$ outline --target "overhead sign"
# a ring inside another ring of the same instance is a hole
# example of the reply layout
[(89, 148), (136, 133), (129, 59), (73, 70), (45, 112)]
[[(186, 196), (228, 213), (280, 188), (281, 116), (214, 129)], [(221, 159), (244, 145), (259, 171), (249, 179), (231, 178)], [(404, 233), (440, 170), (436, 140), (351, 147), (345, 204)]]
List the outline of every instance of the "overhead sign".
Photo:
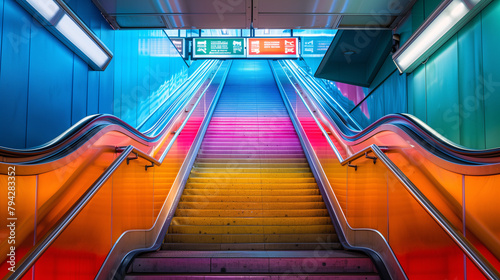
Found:
[(333, 40), (333, 37), (302, 37), (301, 42), (302, 49), (300, 54), (304, 57), (323, 57), (327, 51), (330, 45)]
[(299, 58), (298, 42), (298, 38), (248, 38), (248, 46), (247, 57), (250, 58)]
[(185, 39), (183, 38), (174, 38), (176, 39), (171, 39), (171, 41), (179, 53), (184, 59), (186, 54), (185, 49)]
[(245, 49), (245, 38), (193, 38), (193, 58), (246, 58)]

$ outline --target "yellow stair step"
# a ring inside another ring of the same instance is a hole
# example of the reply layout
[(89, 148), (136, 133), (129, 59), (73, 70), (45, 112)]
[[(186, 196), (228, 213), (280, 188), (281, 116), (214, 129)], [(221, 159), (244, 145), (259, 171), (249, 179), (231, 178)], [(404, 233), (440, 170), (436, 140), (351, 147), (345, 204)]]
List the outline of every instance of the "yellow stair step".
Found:
[(190, 177), (186, 183), (201, 183), (208, 184), (206, 183), (225, 184), (235, 184), (256, 183), (272, 184), (277, 183), (316, 183), (315, 178), (229, 178), (220, 177), (216, 178), (192, 178)]
[(292, 190), (297, 189), (301, 190), (308, 189), (318, 189), (316, 182), (310, 182), (302, 183), (294, 182), (284, 183), (280, 182), (263, 184), (259, 182), (255, 183), (240, 183), (208, 182), (188, 182), (185, 187), (185, 189), (218, 189), (241, 190), (250, 190), (254, 189), (265, 190)]
[(199, 203), (208, 202), (323, 202), (323, 199), (321, 195), (299, 196), (265, 196), (261, 195), (247, 196), (230, 196), (225, 195), (221, 196), (213, 195), (191, 195), (183, 194), (180, 201), (183, 202), (195, 202)]
[(219, 196), (223, 195), (226, 196), (284, 196), (301, 196), (320, 195), (319, 189), (274, 189), (270, 190), (252, 189), (231, 189), (227, 188), (221, 189), (210, 188), (204, 189), (196, 189), (193, 188), (189, 189), (185, 189), (182, 195), (207, 196), (212, 196), (210, 195)]
[[(282, 178), (314, 178), (313, 174), (309, 171), (308, 173), (299, 173), (295, 172), (291, 173), (269, 173), (265, 172), (259, 173), (233, 173), (235, 172), (227, 173), (223, 172), (215, 173), (200, 172), (194, 169), (189, 176), (190, 179), (205, 178), (236, 178), (240, 179), (241, 178), (246, 179), (261, 178), (265, 179)], [(236, 172), (239, 170), (235, 170)]]
[(322, 209), (327, 208), (323, 202), (260, 202), (209, 202), (205, 203), (195, 202), (179, 202), (177, 209), (217, 209), (226, 210), (264, 210), (299, 209)]
[(312, 225), (290, 226), (250, 226), (246, 225), (242, 226), (206, 226), (178, 225), (172, 225), (167, 232), (175, 234), (198, 234), (203, 235), (207, 234), (211, 235), (216, 234), (284, 234), (324, 234), (335, 233), (333, 225)]
[(298, 174), (304, 173), (312, 175), (312, 170), (308, 167), (298, 168), (286, 167), (282, 167), (278, 166), (270, 168), (266, 168), (258, 167), (254, 168), (246, 167), (228, 166), (223, 168), (194, 167), (191, 172), (195, 174), (217, 174), (222, 173), (228, 175), (233, 175), (234, 173), (238, 174), (243, 173), (284, 173), (288, 174), (289, 173), (300, 173)]
[(295, 226), (310, 225), (331, 225), (332, 223), (330, 217), (313, 217), (301, 218), (290, 217), (286, 218), (282, 217), (279, 218), (263, 217), (238, 218), (232, 217), (223, 218), (219, 217), (174, 217), (172, 220), (171, 225), (205, 225), (210, 226), (233, 225), (249, 225), (266, 226), (273, 225), (278, 226), (291, 225)]
[(328, 209), (297, 209), (289, 210), (291, 209), (283, 210), (232, 210), (210, 209), (177, 209), (175, 213), (175, 217), (329, 217)]

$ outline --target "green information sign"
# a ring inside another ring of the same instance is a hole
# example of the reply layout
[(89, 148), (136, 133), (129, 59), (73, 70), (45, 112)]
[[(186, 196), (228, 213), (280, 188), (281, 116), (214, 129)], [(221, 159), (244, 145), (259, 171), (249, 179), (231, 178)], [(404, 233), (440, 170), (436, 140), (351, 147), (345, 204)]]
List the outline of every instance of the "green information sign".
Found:
[(193, 58), (237, 58), (246, 57), (245, 50), (245, 38), (194, 38), (193, 43)]

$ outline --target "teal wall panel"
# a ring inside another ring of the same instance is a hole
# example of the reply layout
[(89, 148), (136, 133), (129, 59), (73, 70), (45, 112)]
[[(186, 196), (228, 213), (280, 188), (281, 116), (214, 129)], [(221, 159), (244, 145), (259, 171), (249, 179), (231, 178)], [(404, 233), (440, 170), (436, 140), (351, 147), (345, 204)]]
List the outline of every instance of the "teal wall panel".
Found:
[(483, 61), (484, 73), (484, 94), (486, 143), (486, 148), (496, 147), (500, 147), (500, 111), (499, 107), (500, 103), (500, 38), (499, 34), (500, 26), (500, 1), (494, 1), (483, 11), (482, 22)]
[(410, 114), (415, 115), (414, 109), (415, 105), (414, 99), (415, 97), (414, 91), (415, 91), (414, 87), (415, 87), (414, 83), (414, 79), (413, 77), (414, 73), (411, 73), (407, 78), (407, 98), (408, 102), (407, 107), (407, 113)]
[(414, 33), (418, 28), (425, 20), (425, 0), (418, 0), (414, 5), (412, 8), (411, 15), (412, 29)]
[(484, 104), (483, 67), (482, 46), (481, 31), (482, 27), (481, 22), (481, 16), (474, 19), (458, 33), (458, 71), (460, 79), (458, 80), (459, 94), (459, 102), (458, 106), (454, 106), (450, 109), (455, 113), (458, 113), (459, 123), (459, 128), (461, 136), (459, 143), (465, 146), (485, 149)]
[(442, 0), (418, 0), (414, 5), (412, 8), (411, 15), (411, 21), (413, 29), (414, 33), (422, 24), (434, 11), (442, 2)]
[(425, 122), (427, 121), (427, 91), (425, 85), (426, 85), (425, 81), (426, 77), (426, 71), (425, 67), (421, 67), (416, 69), (410, 77), (412, 81), (412, 96), (413, 104), (412, 113), (417, 117)]
[(444, 0), (425, 0), (424, 9), (424, 14), (426, 20), (436, 9), (443, 1)]
[[(384, 82), (375, 89), (369, 89), (371, 96), (365, 101), (369, 111), (369, 123), (375, 122), (383, 107), (384, 114), (408, 112), (419, 118), (451, 141), (470, 148), (479, 149), (500, 147), (500, 111), (497, 107), (500, 103), (500, 38), (497, 33), (500, 28), (500, 1), (494, 1), (482, 11), (429, 58), (427, 62), (414, 70), (411, 74), (399, 76), (395, 75), (382, 75), (376, 78)], [(406, 32), (411, 21), (412, 29), (416, 30), (424, 20), (439, 5), (440, 1), (428, 0), (418, 0), (413, 8), (407, 23), (403, 24), (397, 32)], [(384, 100), (382, 105), (378, 100)]]
[(447, 138), (456, 143), (460, 142), (459, 120), (458, 113), (452, 109), (459, 104), (458, 93), (458, 69), (457, 60), (458, 54), (457, 49), (456, 36), (450, 40), (425, 64), (426, 72), (427, 112), (427, 123), (438, 132), (446, 136)]
[(400, 44), (401, 46), (410, 38), (413, 33), (413, 17), (414, 17), (412, 13), (410, 13), (407, 18), (405, 18), (398, 28), (397, 32), (400, 36)]

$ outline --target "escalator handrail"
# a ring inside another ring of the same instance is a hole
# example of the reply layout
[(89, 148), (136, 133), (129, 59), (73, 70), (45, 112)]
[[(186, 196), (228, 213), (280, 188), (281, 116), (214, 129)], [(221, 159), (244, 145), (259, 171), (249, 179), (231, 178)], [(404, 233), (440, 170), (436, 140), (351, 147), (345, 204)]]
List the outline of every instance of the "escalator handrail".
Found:
[[(214, 60), (204, 62), (190, 77), (189, 77), (187, 81), (182, 84), (176, 89), (175, 89), (170, 97), (163, 102), (138, 126), (137, 125), (137, 130), (141, 131), (143, 127), (150, 119), (157, 112), (166, 104), (170, 101), (172, 105), (187, 94), (193, 91), (198, 85), (202, 83), (204, 77), (209, 71), (211, 67), (215, 62)], [(160, 125), (162, 120), (164, 119), (165, 114), (161, 114), (163, 115), (149, 128), (142, 133), (148, 134)], [(190, 87), (187, 89), (188, 85)]]
[(349, 164), (358, 159), (367, 155), (367, 153), (373, 153), (389, 170), (400, 182), (412, 196), (450, 237), (471, 260), (482, 273), (489, 279), (500, 280), (500, 274), (482, 254), (455, 228), (451, 223), (427, 198), (395, 164), (391, 160), (382, 150), (380, 147), (374, 144), (360, 151), (348, 158), (344, 159), (340, 153), (324, 128), (302, 96), (291, 81), (290, 81), (308, 112), (313, 118), (316, 124), (321, 131), (340, 162), (343, 166)]
[[(333, 121), (337, 128), (339, 128), (340, 134), (344, 139), (351, 141), (359, 140), (382, 125), (385, 124), (394, 124), (397, 126), (403, 126), (407, 127), (415, 133), (419, 135), (421, 139), (430, 139), (432, 147), (438, 146), (442, 152), (453, 158), (459, 159), (464, 162), (461, 164), (485, 164), (480, 159), (491, 158), (500, 158), (500, 148), (484, 149), (482, 150), (466, 148), (455, 143), (444, 137), (416, 117), (405, 113), (398, 114), (390, 114), (383, 117), (362, 130), (355, 130), (342, 123), (349, 132), (344, 134), (345, 129), (340, 129), (338, 122)], [(297, 65), (292, 66), (297, 70), (301, 72), (302, 77), (296, 75), (299, 80), (303, 80), (308, 74), (303, 72)], [(295, 71), (291, 71), (295, 74)]]
[(128, 157), (132, 152), (142, 156), (139, 151), (132, 146), (127, 146), (122, 152), (102, 174), (94, 183), (76, 202), (56, 224), (56, 226), (49, 231), (45, 236), (41, 238), (41, 241), (30, 250), (21, 261), (17, 269), (9, 276), (3, 279), (21, 279), (31, 268), (62, 232), (81, 211), (90, 201), (94, 196), (113, 174), (117, 169)]
[[(156, 141), (160, 138), (164, 131), (159, 132), (157, 135), (147, 135), (147, 133), (142, 133), (138, 130), (114, 115), (104, 114), (95, 114), (84, 118), (64, 132), (55, 138), (44, 144), (34, 147), (25, 149), (21, 149), (5, 147), (0, 147), (0, 157), (13, 158), (21, 158), (45, 155), (46, 156), (52, 152), (63, 149), (75, 142), (82, 137), (93, 128), (99, 125), (103, 126), (112, 125), (118, 125), (125, 129), (137, 137), (145, 141), (150, 142)], [(175, 110), (186, 102), (177, 102), (177, 107), (171, 110)], [(178, 99), (187, 100), (185, 99), (190, 96), (181, 95)], [(212, 68), (213, 64), (210, 64), (206, 71)], [(201, 79), (204, 77), (199, 77), (197, 78)], [(188, 93), (190, 90), (186, 90)]]
[[(318, 85), (318, 84), (311, 81), (312, 77), (305, 72), (301, 67), (299, 67), (295, 61), (285, 61), (289, 68), (293, 68), (301, 74), (305, 79), (307, 81), (309, 92), (314, 95), (317, 100), (321, 98), (328, 107), (332, 109), (335, 114), (345, 123), (349, 122), (345, 119), (348, 119), (352, 124), (356, 130), (362, 130), (362, 128), (355, 119), (353, 119), (349, 113), (334, 99), (329, 96), (327, 92), (323, 87)], [(317, 91), (311, 90), (310, 87), (312, 87)], [(316, 91), (322, 92), (317, 94)], [(331, 105), (332, 102), (335, 106)], [(350, 127), (347, 125), (346, 123), (346, 127)]]
[[(487, 175), (498, 174), (500, 171), (500, 160), (494, 150), (473, 150), (461, 149), (452, 152), (448, 149), (435, 138), (430, 136), (427, 132), (433, 130), (418, 119), (414, 118), (415, 125), (410, 125), (408, 118), (411, 116), (400, 114), (389, 115), (382, 118), (357, 135), (349, 137), (344, 132), (348, 127), (344, 125), (342, 120), (336, 119), (337, 115), (330, 115), (323, 107), (320, 100), (316, 100), (314, 95), (310, 96), (315, 100), (317, 109), (323, 112), (321, 118), (330, 129), (336, 132), (338, 138), (346, 140), (344, 144), (350, 146), (360, 144), (372, 135), (384, 131), (397, 129), (402, 131), (401, 137), (409, 143), (414, 142), (423, 153), (429, 153), (429, 160), (440, 167), (453, 172), (465, 175)], [(299, 83), (303, 83), (303, 79), (296, 74), (287, 64), (286, 69), (291, 71), (292, 75)], [(441, 141), (447, 141), (451, 148), (454, 144), (446, 139), (442, 138)], [(310, 95), (307, 89), (303, 94)], [(439, 135), (436, 131), (434, 135)], [(468, 169), (463, 167), (468, 165)]]
[[(173, 215), (168, 211), (175, 211), (176, 206), (167, 207), (168, 197), (162, 208), (155, 223), (149, 230), (129, 230), (122, 233), (110, 251), (95, 279), (98, 280), (110, 279), (110, 272), (116, 274), (111, 278), (116, 279), (119, 272), (124, 272), (126, 264), (138, 254), (157, 250), (161, 247), (162, 241), (169, 228)], [(233, 62), (229, 62), (229, 65), (221, 80), (221, 82), (212, 102), (204, 118), (196, 136), (183, 164), (171, 188), (176, 190), (175, 186), (180, 186), (184, 187), (201, 145), (205, 134), (216, 107)], [(112, 258), (114, 252), (122, 252), (123, 250), (120, 243), (127, 242), (123, 240), (129, 234), (139, 233), (139, 231), (151, 236), (144, 238), (153, 242), (151, 246), (133, 250), (128, 252), (125, 257), (121, 260), (122, 267), (113, 267)], [(177, 204), (184, 189), (180, 189), (175, 196), (173, 204)], [(156, 228), (159, 228), (158, 233), (154, 233)]]
[[(73, 205), (47, 234), (24, 256), (16, 270), (7, 279), (21, 279), (30, 270), (33, 265), (55, 241), (90, 201), (114, 173), (127, 159), (130, 154), (134, 154), (151, 162), (154, 166), (160, 166), (190, 118), (194, 111), (194, 109), (190, 111), (162, 154), (159, 161), (131, 145), (124, 147), (116, 147), (116, 151), (121, 155), (115, 159), (106, 169), (92, 185)], [(208, 85), (203, 92), (198, 98), (192, 108), (196, 108), (207, 91), (209, 87)]]

